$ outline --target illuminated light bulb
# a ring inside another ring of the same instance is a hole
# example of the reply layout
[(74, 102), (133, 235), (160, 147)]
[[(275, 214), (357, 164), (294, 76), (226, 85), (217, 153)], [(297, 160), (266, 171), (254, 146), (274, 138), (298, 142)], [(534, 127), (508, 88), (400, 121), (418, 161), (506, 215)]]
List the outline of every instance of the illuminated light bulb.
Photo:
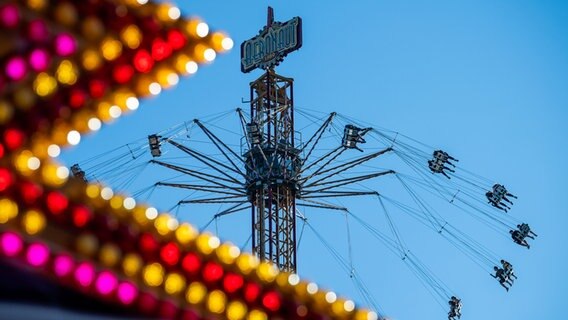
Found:
[(252, 270), (258, 266), (259, 262), (258, 258), (254, 256), (247, 253), (244, 253), (237, 258), (237, 266), (241, 272), (245, 274), (249, 274)]
[(126, 99), (126, 104), (127, 108), (131, 110), (135, 110), (138, 109), (139, 105), (139, 100), (135, 97), (130, 97)]
[(98, 198), (98, 197), (100, 193), (100, 189), (99, 185), (94, 184), (90, 184), (85, 188), (85, 192), (88, 198), (94, 199)]
[(53, 158), (58, 157), (60, 154), (61, 150), (59, 146), (55, 144), (50, 144), (47, 150), (48, 155)]
[(70, 27), (77, 23), (78, 18), (77, 12), (74, 5), (67, 2), (63, 2), (55, 7), (55, 19), (60, 23), (65, 26)]
[(93, 216), (93, 214), (91, 210), (86, 207), (82, 206), (76, 206), (72, 211), (72, 221), (75, 226), (79, 228), (83, 228), (84, 227), (92, 220)]
[(47, 194), (46, 199), (46, 205), (49, 210), (52, 214), (57, 215), (61, 214), (67, 209), (69, 205), (69, 201), (66, 196), (62, 193), (57, 191), (52, 191)]
[[(28, 150), (24, 150), (15, 158), (14, 163), (17, 170), (21, 173), (25, 175), (29, 175), (31, 173), (27, 165), (29, 158), (30, 158), (32, 157), (32, 153)], [(11, 175), (5, 175), (4, 178), (4, 183), (0, 183), (0, 190), (2, 190), (6, 188), (6, 184), (8, 187), (11, 183), (13, 179)]]
[(221, 45), (224, 50), (231, 50), (233, 48), (234, 44), (233, 40), (231, 38), (227, 37), (226, 37), (221, 41)]
[(170, 273), (166, 278), (164, 287), (166, 292), (171, 295), (177, 294), (184, 290), (185, 288), (186, 283), (185, 282), (185, 278), (181, 275), (177, 273)]
[(239, 301), (233, 301), (227, 306), (227, 310), (226, 315), (229, 320), (240, 320), (244, 319), (247, 313), (247, 309), (246, 305)]
[(218, 314), (220, 314), (224, 312), (226, 305), (226, 300), (227, 300), (226, 296), (222, 291), (218, 290), (213, 290), (209, 295), (207, 299), (207, 308), (212, 312)]
[(86, 233), (79, 236), (76, 241), (76, 247), (79, 253), (80, 253), (86, 256), (91, 256), (95, 254), (98, 249), (98, 241), (96, 237), (94, 235)]
[(142, 267), (143, 263), (141, 257), (136, 254), (132, 253), (128, 253), (124, 258), (122, 264), (122, 268), (124, 272), (127, 276), (133, 277), (137, 275), (140, 271)]
[(49, 38), (49, 31), (45, 21), (38, 19), (34, 20), (33, 20), (28, 23), (28, 36), (31, 40), (39, 42), (43, 42), (44, 40)]
[(69, 176), (70, 173), (68, 168), (64, 166), (58, 166), (56, 170), (56, 175), (59, 179), (66, 180)]
[(82, 34), (89, 40), (94, 41), (99, 39), (103, 37), (105, 33), (105, 28), (102, 21), (95, 16), (87, 16), (83, 21), (81, 28)]
[(21, 57), (17, 56), (8, 60), (5, 67), (5, 73), (9, 78), (13, 80), (18, 81), (22, 80), (26, 75), (27, 71), (27, 66), (26, 61)]
[(178, 50), (184, 47), (185, 46), (187, 41), (185, 37), (182, 32), (176, 29), (173, 29), (169, 31), (168, 32), (167, 38), (168, 42), (174, 50)]
[(8, 257), (13, 257), (18, 255), (22, 251), (23, 247), (23, 240), (18, 234), (10, 232), (4, 232), (0, 237), (0, 246), (4, 254)]
[(167, 75), (167, 83), (172, 86), (177, 85), (179, 82), (179, 76), (175, 73), (171, 73)]
[(0, 24), (8, 28), (13, 28), (17, 26), (20, 20), (20, 13), (17, 5), (13, 4), (6, 4), (0, 7)]
[(244, 280), (242, 276), (233, 273), (229, 273), (224, 277), (223, 282), (223, 287), (227, 293), (233, 293), (237, 291), (242, 288), (244, 284)]
[(238, 257), (240, 253), (240, 249), (239, 249), (235, 246), (229, 243), (224, 243), (226, 244), (221, 245), (216, 251), (217, 256), (222, 263), (227, 264), (232, 264), (237, 257)]
[(93, 265), (87, 262), (82, 262), (84, 263), (79, 264), (74, 273), (75, 279), (78, 284), (84, 287), (87, 287), (91, 285), (95, 277), (95, 270)]
[(325, 299), (328, 303), (332, 304), (333, 303), (337, 300), (337, 295), (333, 292), (330, 291), (325, 294)]
[(198, 234), (196, 229), (191, 225), (187, 223), (183, 223), (176, 229), (175, 234), (176, 239), (180, 244), (184, 245), (188, 245), (191, 241), (195, 239), (197, 235)]
[(145, 215), (147, 219), (152, 220), (156, 219), (157, 215), (158, 217), (158, 212), (156, 208), (152, 207), (150, 207), (145, 210)]
[(173, 266), (177, 264), (180, 258), (180, 250), (178, 246), (174, 243), (170, 242), (161, 248), (160, 252), (160, 256), (162, 260), (163, 261), (167, 264)]
[(172, 49), (171, 45), (167, 42), (160, 38), (156, 38), (152, 43), (152, 58), (157, 61), (160, 61), (165, 59), (169, 57), (172, 53)]
[(262, 303), (265, 308), (273, 312), (275, 312), (279, 310), (281, 306), (281, 297), (276, 292), (272, 291), (265, 294), (262, 299)]
[(9, 199), (5, 198), (0, 198), (0, 224), (3, 224), (9, 221), (17, 216), (19, 211), (18, 206), (15, 202)]
[(213, 283), (219, 280), (223, 277), (224, 272), (222, 267), (218, 264), (213, 262), (209, 262), (204, 266), (203, 271), (203, 279), (207, 282)]
[(144, 280), (147, 285), (155, 287), (159, 286), (162, 284), (164, 275), (164, 270), (162, 266), (158, 263), (153, 263), (149, 265), (148, 265), (144, 268), (143, 275)]
[(198, 272), (200, 270), (201, 266), (201, 262), (200, 258), (196, 255), (192, 253), (187, 253), (184, 257), (182, 261), (182, 267), (187, 273), (194, 274)]
[(138, 50), (134, 56), (133, 61), (134, 66), (138, 72), (146, 73), (149, 72), (152, 68), (154, 64), (154, 59), (153, 59), (151, 54), (146, 50), (142, 49), (143, 50)]
[(134, 199), (130, 197), (128, 197), (123, 200), (123, 207), (128, 210), (133, 210), (136, 205), (136, 203)]
[(88, 120), (88, 125), (89, 129), (93, 131), (97, 131), (101, 128), (102, 124), (102, 123), (98, 118), (94, 117)]
[(201, 22), (197, 24), (196, 29), (196, 34), (200, 37), (202, 38), (207, 36), (209, 33), (209, 27), (205, 22)]
[(102, 64), (103, 63), (101, 55), (95, 50), (93, 49), (85, 49), (82, 55), (82, 63), (84, 68), (89, 71), (93, 71), (99, 68)]
[(264, 312), (255, 309), (250, 312), (247, 319), (250, 320), (268, 320), (268, 316)]
[(130, 49), (134, 49), (138, 48), (141, 42), (142, 38), (142, 34), (140, 30), (137, 26), (133, 24), (126, 27), (122, 30), (120, 35), (122, 40)]
[(47, 0), (27, 0), (27, 6), (32, 9), (35, 10), (43, 10), (47, 5)]
[(198, 304), (202, 302), (205, 297), (207, 293), (207, 291), (206, 287), (202, 284), (198, 282), (192, 282), (189, 286), (187, 291), (186, 294), (186, 300), (191, 304)]
[(179, 225), (179, 224), (178, 220), (174, 218), (170, 218), (167, 222), (167, 228), (171, 231), (175, 231)]
[(113, 196), (114, 194), (111, 188), (107, 187), (103, 187), (105, 188), (102, 188), (100, 194), (102, 199), (103, 198), (105, 200), (110, 200)]
[(119, 118), (121, 116), (122, 112), (121, 108), (115, 105), (114, 105), (109, 108), (109, 115), (114, 119)]
[(12, 105), (11, 105), (6, 101), (4, 101), (0, 100), (0, 124), (3, 125), (9, 122), (12, 118), (14, 113), (14, 109)]
[(148, 0), (136, 0), (138, 4), (143, 5), (148, 3)]
[(262, 281), (266, 282), (270, 282), (274, 281), (274, 280), (278, 274), (278, 270), (276, 266), (274, 264), (266, 262), (262, 262), (257, 269), (256, 272), (258, 276)]
[(318, 292), (319, 288), (318, 288), (317, 284), (313, 283), (309, 283), (306, 288), (307, 292), (312, 295), (316, 294)]
[(34, 171), (38, 169), (39, 168), (41, 164), (40, 160), (36, 157), (30, 157), (28, 160), (27, 165), (29, 169)]
[(118, 280), (114, 274), (108, 271), (102, 271), (98, 276), (95, 282), (95, 287), (100, 294), (104, 295), (108, 295), (112, 293), (116, 288), (118, 284)]
[(132, 78), (135, 72), (133, 67), (128, 64), (120, 64), (122, 65), (118, 65), (113, 68), (113, 72), (112, 74), (115, 81), (120, 84), (124, 84), (130, 81)]
[(157, 95), (161, 92), (162, 88), (157, 82), (152, 82), (149, 86), (148, 88), (150, 93), (153, 95)]
[(122, 43), (118, 40), (111, 37), (107, 37), (102, 43), (101, 47), (101, 51), (104, 58), (110, 61), (114, 60), (120, 56), (122, 52)]
[(304, 305), (299, 305), (296, 309), (296, 314), (301, 317), (303, 317), (307, 316), (308, 312), (308, 310), (306, 306)]
[(198, 64), (197, 63), (193, 61), (190, 61), (185, 64), (185, 69), (189, 74), (193, 74), (197, 72), (198, 68)]
[(295, 285), (299, 284), (300, 280), (299, 276), (296, 274), (290, 274), (288, 277), (288, 283), (292, 286), (297, 286)]
[(176, 20), (180, 18), (181, 14), (181, 13), (180, 9), (174, 6), (170, 8), (169, 7), (168, 13), (168, 17), (173, 20)]
[(355, 308), (355, 304), (352, 300), (348, 300), (343, 303), (344, 310), (348, 312), (352, 312)]
[(135, 285), (129, 282), (123, 282), (118, 285), (117, 290), (117, 296), (119, 301), (126, 305), (128, 305), (134, 302), (134, 301), (138, 295), (138, 291)]
[(69, 174), (69, 170), (63, 166), (59, 166), (55, 164), (51, 163), (47, 163), (42, 166), (41, 173), (44, 183), (50, 186), (54, 187), (58, 187), (62, 185), (67, 179)]
[(260, 294), (261, 289), (260, 286), (254, 283), (249, 283), (245, 286), (244, 291), (244, 298), (247, 302), (252, 303), (256, 301)]
[(31, 243), (28, 247), (26, 254), (26, 259), (29, 264), (35, 267), (39, 267), (44, 265), (48, 262), (50, 253), (48, 248), (45, 244), (39, 243)]
[(64, 254), (60, 255), (59, 255), (54, 259), (53, 264), (53, 270), (55, 274), (59, 277), (65, 277), (71, 274), (73, 270), (74, 266), (74, 262), (71, 256)]
[(103, 265), (107, 266), (108, 267), (112, 267), (117, 264), (121, 257), (121, 252), (119, 248), (115, 245), (110, 243), (107, 243), (101, 247), (99, 254), (99, 258)]
[(75, 38), (71, 34), (67, 33), (61, 33), (55, 37), (54, 44), (55, 48), (55, 52), (60, 56), (65, 57), (70, 56), (76, 52), (77, 48), (77, 44)]
[(205, 60), (209, 62), (213, 61), (216, 57), (216, 53), (213, 49), (209, 48), (205, 50), (203, 56)]
[(24, 231), (30, 235), (34, 235), (40, 232), (45, 228), (46, 224), (46, 220), (43, 214), (36, 210), (29, 210), (24, 214), (22, 218), (22, 222), (24, 229)]
[(67, 137), (67, 142), (71, 145), (75, 145), (79, 144), (80, 140), (81, 140), (81, 136), (79, 132), (75, 130), (72, 130), (68, 132)]
[(165, 214), (161, 214), (156, 218), (154, 222), (154, 226), (157, 232), (161, 235), (166, 235), (170, 233), (172, 231), (169, 226), (169, 222), (171, 219), (170, 215)]
[(27, 111), (31, 108), (36, 104), (36, 96), (33, 91), (29, 86), (22, 86), (17, 89), (16, 90), (13, 98), (16, 105), (18, 107), (22, 110)]
[(48, 53), (45, 49), (41, 49), (37, 48), (39, 49), (33, 49), (28, 58), (29, 63), (31, 67), (34, 71), (41, 72), (45, 71), (48, 67), (49, 66), (50, 58)]
[(56, 71), (56, 76), (58, 81), (63, 84), (70, 85), (75, 84), (79, 76), (78, 71), (75, 65), (71, 61), (67, 60), (63, 60), (59, 65)]

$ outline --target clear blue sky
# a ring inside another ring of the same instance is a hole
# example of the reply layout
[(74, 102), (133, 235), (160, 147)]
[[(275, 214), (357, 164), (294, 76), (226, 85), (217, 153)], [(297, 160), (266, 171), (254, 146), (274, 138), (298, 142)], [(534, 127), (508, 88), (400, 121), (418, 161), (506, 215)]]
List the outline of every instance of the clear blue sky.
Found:
[[(530, 250), (518, 247), (505, 237), (496, 237), (491, 230), (475, 224), (462, 228), (485, 245), (513, 262), (519, 279), (507, 294), (494, 279), (444, 241), (422, 238), (422, 233), (401, 219), (398, 225), (412, 250), (464, 300), (463, 319), (564, 319), (568, 279), (564, 272), (568, 257), (566, 196), (568, 119), (568, 1), (493, 1), (256, 1), (179, 1), (183, 12), (202, 16), (213, 28), (226, 30), (235, 40), (235, 49), (199, 71), (193, 79), (185, 79), (173, 90), (164, 92), (157, 98), (143, 102), (140, 110), (91, 137), (62, 157), (69, 164), (195, 117), (235, 108), (248, 93), (248, 84), (261, 73), (241, 74), (239, 67), (239, 44), (257, 33), (266, 22), (266, 5), (274, 6), (276, 20), (283, 21), (301, 15), (304, 25), (304, 46), (299, 52), (292, 53), (278, 69), (278, 73), (295, 78), (295, 104), (326, 112), (335, 111), (385, 127), (397, 130), (426, 143), (451, 151), (470, 170), (505, 184), (519, 196), (511, 214), (530, 223), (539, 235)], [(400, 260), (378, 243), (359, 243), (354, 251), (355, 264), (386, 315), (398, 320), (425, 319), (444, 319), (446, 311), (438, 306)], [(300, 262), (300, 274), (342, 294), (359, 299), (347, 275), (339, 269), (318, 242), (308, 243)], [(314, 226), (326, 233), (345, 226), (314, 217)], [(241, 227), (247, 231), (248, 222)]]

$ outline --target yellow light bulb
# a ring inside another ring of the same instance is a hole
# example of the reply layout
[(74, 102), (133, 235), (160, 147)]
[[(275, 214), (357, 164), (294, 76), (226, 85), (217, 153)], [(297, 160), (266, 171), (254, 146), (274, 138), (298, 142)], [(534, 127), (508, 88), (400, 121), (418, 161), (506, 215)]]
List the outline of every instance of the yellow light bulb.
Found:
[(125, 255), (124, 260), (123, 258), (122, 266), (124, 273), (128, 276), (133, 277), (137, 275), (142, 267), (143, 262), (139, 255), (132, 253), (128, 253), (130, 254)]
[(262, 311), (258, 310), (255, 309), (250, 312), (247, 318), (249, 320), (268, 320), (267, 314)]
[(107, 266), (108, 267), (112, 267), (116, 265), (120, 259), (121, 257), (121, 250), (115, 245), (110, 243), (106, 243), (108, 244), (103, 245), (101, 249), (99, 254), (99, 258), (103, 265)]
[(186, 300), (191, 304), (198, 304), (202, 302), (204, 298), (207, 293), (207, 290), (205, 286), (199, 282), (194, 282), (190, 284), (186, 293)]
[(182, 223), (175, 232), (175, 235), (178, 242), (183, 245), (187, 245), (197, 237), (198, 233), (196, 229), (191, 225), (187, 223)]
[(0, 224), (3, 224), (9, 221), (14, 218), (18, 215), (18, 206), (15, 202), (10, 199), (6, 198), (0, 198)]
[(110, 61), (114, 60), (120, 56), (122, 52), (122, 43), (119, 41), (111, 37), (107, 37), (102, 43), (101, 48), (102, 54), (104, 58)]
[(75, 84), (79, 76), (78, 71), (74, 64), (68, 60), (63, 60), (59, 65), (56, 71), (56, 76), (58, 81), (63, 84), (70, 85)]
[(161, 285), (163, 281), (164, 274), (164, 270), (163, 266), (158, 263), (153, 263), (149, 265), (148, 265), (144, 268), (143, 277), (146, 284), (150, 286), (156, 287)]
[(46, 224), (46, 220), (44, 215), (40, 212), (36, 210), (30, 210), (23, 214), (22, 222), (25, 232), (31, 235), (34, 235), (40, 232), (45, 228)]
[(93, 71), (99, 68), (102, 64), (103, 63), (102, 58), (98, 51), (94, 49), (90, 48), (85, 50), (82, 55), (82, 63), (85, 69), (89, 71)]
[(56, 91), (57, 87), (57, 82), (55, 78), (51, 76), (46, 73), (42, 72), (42, 73), (38, 74), (34, 81), (33, 86), (34, 90), (37, 95), (41, 97), (45, 97), (50, 95)]
[(142, 34), (139, 28), (135, 25), (129, 25), (122, 30), (120, 35), (123, 42), (123, 43), (131, 49), (135, 49), (138, 48), (141, 42), (142, 38)]
[(178, 293), (184, 290), (185, 288), (185, 278), (181, 275), (177, 273), (171, 273), (166, 277), (165, 286), (165, 290), (168, 294), (173, 295)]
[(173, 218), (167, 214), (161, 214), (156, 218), (154, 222), (154, 226), (157, 232), (161, 235), (166, 235), (170, 233), (172, 231), (169, 226), (169, 222)]
[(226, 305), (226, 296), (222, 291), (218, 290), (213, 290), (209, 295), (207, 301), (207, 308), (212, 312), (218, 314), (220, 314), (224, 312)]
[(246, 305), (239, 301), (235, 301), (228, 304), (226, 314), (228, 319), (231, 320), (240, 320), (244, 319), (247, 313), (247, 309)]

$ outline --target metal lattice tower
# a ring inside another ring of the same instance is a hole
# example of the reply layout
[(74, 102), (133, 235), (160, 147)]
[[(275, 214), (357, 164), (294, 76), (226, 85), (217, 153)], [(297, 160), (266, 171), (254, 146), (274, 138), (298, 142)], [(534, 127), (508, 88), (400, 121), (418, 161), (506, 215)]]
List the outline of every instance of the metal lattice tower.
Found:
[(295, 147), (293, 95), (293, 79), (283, 77), (275, 73), (272, 69), (268, 69), (266, 73), (250, 84), (250, 93), (251, 97), (250, 108), (251, 122), (246, 125), (248, 150), (244, 153), (247, 169), (247, 175), (250, 179), (246, 187), (251, 204), (252, 232), (252, 245), (253, 251), (262, 260), (272, 261), (281, 269), (296, 272), (296, 242), (295, 203), (296, 195), (299, 191), (299, 185), (296, 179), (299, 173), (301, 161), (299, 157), (300, 150)]

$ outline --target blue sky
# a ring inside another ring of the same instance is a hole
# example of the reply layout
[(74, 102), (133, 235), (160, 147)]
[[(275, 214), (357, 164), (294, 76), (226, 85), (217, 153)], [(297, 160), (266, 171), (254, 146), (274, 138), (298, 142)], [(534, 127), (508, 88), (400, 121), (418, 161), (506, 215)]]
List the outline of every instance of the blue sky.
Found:
[[(519, 196), (510, 214), (529, 223), (539, 235), (530, 250), (515, 245), (508, 239), (481, 225), (460, 220), (460, 228), (513, 263), (519, 278), (507, 294), (495, 280), (441, 238), (428, 236), (421, 227), (402, 217), (396, 222), (410, 248), (464, 301), (463, 319), (563, 319), (568, 279), (563, 272), (568, 256), (566, 226), (568, 222), (564, 191), (568, 171), (566, 161), (568, 106), (568, 4), (564, 1), (311, 1), (248, 1), (180, 1), (182, 12), (202, 16), (213, 28), (226, 30), (237, 44), (231, 53), (221, 56), (210, 66), (204, 67), (191, 79), (183, 79), (177, 87), (143, 103), (139, 111), (118, 121), (64, 154), (63, 160), (70, 164), (186, 120), (239, 107), (248, 94), (248, 83), (260, 75), (259, 71), (246, 74), (240, 73), (238, 44), (256, 34), (266, 21), (266, 5), (274, 6), (276, 19), (282, 21), (301, 15), (304, 25), (304, 45), (300, 50), (289, 55), (277, 72), (295, 79), (295, 105), (325, 112), (334, 111), (384, 127), (396, 130), (428, 144), (450, 151), (469, 170), (503, 183)], [(356, 235), (354, 241), (354, 264), (385, 314), (394, 319), (444, 319), (447, 310), (440, 308), (402, 262), (379, 243), (367, 242)], [(357, 300), (361, 301), (349, 278), (315, 239), (307, 235), (300, 250), (300, 275)], [(345, 227), (342, 222), (315, 215), (311, 223), (324, 235)], [(359, 204), (353, 211), (366, 212), (372, 209)], [(345, 243), (337, 242), (337, 250), (345, 254)], [(441, 207), (440, 212), (451, 217), (453, 213)], [(241, 228), (246, 231), (249, 225), (246, 221)]]

